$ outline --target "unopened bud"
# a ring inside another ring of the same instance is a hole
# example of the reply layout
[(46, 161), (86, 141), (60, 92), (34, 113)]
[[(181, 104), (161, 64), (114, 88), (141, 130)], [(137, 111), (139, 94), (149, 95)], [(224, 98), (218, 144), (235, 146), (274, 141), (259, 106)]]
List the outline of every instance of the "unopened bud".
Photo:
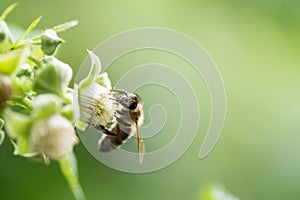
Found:
[(45, 156), (53, 160), (57, 160), (68, 153), (72, 151), (74, 145), (78, 143), (78, 139), (76, 135), (73, 127), (71, 123), (64, 117), (58, 114), (55, 114), (49, 118), (36, 121), (31, 129), (30, 136), (30, 140), (31, 152), (40, 154)]
[(58, 96), (62, 96), (70, 82), (72, 78), (72, 73), (73, 73), (72, 69), (68, 64), (64, 63), (57, 59), (51, 56), (52, 57), (46, 57), (43, 61), (44, 66), (38, 71), (35, 78), (33, 82), (33, 90), (40, 94), (48, 93), (57, 94)]
[(57, 35), (55, 31), (51, 29), (48, 29), (44, 31), (42, 36), (41, 39), (41, 48), (43, 52), (47, 55), (53, 55), (55, 52), (60, 43), (62, 43), (63, 40)]

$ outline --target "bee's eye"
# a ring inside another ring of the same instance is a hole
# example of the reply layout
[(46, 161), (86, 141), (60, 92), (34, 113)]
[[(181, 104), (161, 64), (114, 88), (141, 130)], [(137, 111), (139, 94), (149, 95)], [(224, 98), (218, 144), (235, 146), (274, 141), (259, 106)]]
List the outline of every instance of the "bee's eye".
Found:
[(134, 110), (137, 106), (137, 102), (135, 101), (133, 101), (129, 106), (130, 111), (131, 110)]

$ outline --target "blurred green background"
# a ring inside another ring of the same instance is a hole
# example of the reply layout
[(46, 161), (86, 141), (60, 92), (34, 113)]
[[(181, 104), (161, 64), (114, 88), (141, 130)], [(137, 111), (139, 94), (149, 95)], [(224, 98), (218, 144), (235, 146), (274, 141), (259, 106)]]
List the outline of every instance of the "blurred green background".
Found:
[[(256, 199), (299, 199), (300, 195), (300, 93), (298, 89), (300, 82), (300, 1), (292, 0), (247, 0), (177, 1), (173, 0), (121, 1), (83, 1), (59, 0), (45, 1), (32, 0), (30, 1), (19, 1), (19, 6), (8, 18), (7, 22), (18, 24), (25, 28), (39, 15), (43, 15), (43, 21), (37, 26), (41, 29), (73, 19), (79, 19), (80, 25), (60, 35), (67, 41), (60, 49), (58, 57), (71, 65), (76, 72), (86, 55), (86, 49), (93, 49), (98, 43), (119, 32), (133, 28), (152, 26), (170, 28), (186, 34), (198, 41), (208, 52), (217, 65), (223, 77), (227, 95), (227, 116), (223, 132), (218, 143), (208, 157), (203, 160), (198, 159), (198, 153), (209, 119), (209, 100), (202, 81), (198, 80), (199, 88), (197, 92), (203, 117), (197, 136), (193, 144), (183, 156), (171, 166), (152, 173), (135, 175), (119, 172), (109, 168), (100, 163), (90, 155), (81, 143), (75, 149), (79, 162), (79, 170), (81, 183), (88, 199), (179, 199), (198, 199), (201, 188), (212, 181), (220, 182), (235, 195), (245, 200)], [(48, 166), (11, 155), (14, 149), (7, 138), (0, 150), (0, 199), (73, 199), (56, 162)], [(175, 58), (146, 52), (142, 58), (153, 58), (155, 62), (164, 61), (179, 65)], [(164, 131), (165, 139), (157, 140), (157, 149), (174, 134), (172, 127)], [(147, 109), (153, 101), (146, 88), (140, 91), (144, 96)], [(117, 67), (108, 70), (114, 83), (121, 74)], [(1, 11), (14, 1), (1, 0), (0, 5)], [(195, 86), (197, 82), (192, 73), (183, 71)], [(125, 59), (124, 63), (131, 63)]]

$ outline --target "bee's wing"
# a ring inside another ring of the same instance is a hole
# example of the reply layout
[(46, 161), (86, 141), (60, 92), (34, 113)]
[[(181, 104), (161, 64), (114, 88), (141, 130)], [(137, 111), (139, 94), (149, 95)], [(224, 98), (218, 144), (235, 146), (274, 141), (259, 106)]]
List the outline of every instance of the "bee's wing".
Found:
[(143, 158), (145, 151), (145, 147), (144, 140), (143, 140), (141, 131), (136, 121), (136, 126), (137, 134), (138, 146), (139, 160), (140, 164), (142, 164)]

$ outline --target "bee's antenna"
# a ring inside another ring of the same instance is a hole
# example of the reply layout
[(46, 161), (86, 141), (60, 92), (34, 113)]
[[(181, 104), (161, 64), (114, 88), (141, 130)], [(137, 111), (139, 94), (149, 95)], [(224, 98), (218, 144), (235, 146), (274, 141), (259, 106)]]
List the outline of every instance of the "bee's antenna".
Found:
[(113, 98), (108, 98), (111, 100), (117, 101), (119, 99)]
[(128, 95), (126, 91), (118, 89), (115, 89), (110, 91), (115, 92), (117, 93), (126, 95), (128, 98)]

